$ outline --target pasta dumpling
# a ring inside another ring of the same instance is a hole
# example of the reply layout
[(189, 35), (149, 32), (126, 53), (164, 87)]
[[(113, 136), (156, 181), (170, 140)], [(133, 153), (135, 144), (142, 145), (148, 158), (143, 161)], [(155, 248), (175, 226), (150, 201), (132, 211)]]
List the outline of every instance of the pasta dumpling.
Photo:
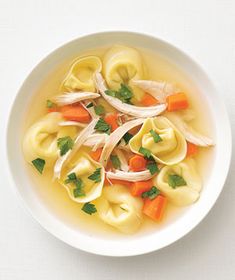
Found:
[(63, 82), (62, 84), (62, 88), (71, 91), (79, 90), (83, 91), (87, 91), (94, 92), (95, 90), (95, 86), (93, 80), (93, 76), (95, 72), (100, 72), (102, 68), (102, 63), (99, 57), (97, 56), (86, 56), (76, 60), (72, 65), (70, 70), (67, 76)]
[(124, 84), (129, 85), (133, 89), (134, 97), (138, 102), (142, 99), (144, 92), (132, 83), (133, 80), (144, 79), (144, 67), (141, 55), (139, 53), (136, 49), (131, 48), (124, 46), (119, 45), (115, 45), (106, 52), (103, 61), (103, 73), (106, 81), (109, 88), (113, 90), (117, 90), (120, 88), (120, 84)]
[[(84, 203), (89, 202), (97, 198), (101, 195), (105, 177), (105, 171), (103, 167), (97, 162), (90, 158), (87, 153), (83, 152), (79, 152), (71, 162), (65, 167), (65, 171), (63, 172), (62, 179), (58, 182), (65, 187), (71, 199), (79, 203)], [(71, 174), (74, 174), (72, 179)]]
[[(193, 159), (187, 159), (182, 162), (178, 164), (171, 166), (167, 166), (163, 167), (158, 175), (154, 180), (159, 190), (174, 204), (178, 206), (186, 206), (191, 204), (195, 202), (199, 198), (202, 185), (201, 180), (195, 168), (195, 163)], [(176, 175), (182, 177), (185, 182), (183, 185), (174, 187), (170, 186), (169, 179), (169, 175)]]
[(95, 201), (96, 208), (99, 215), (102, 220), (106, 223), (116, 228), (120, 231), (125, 233), (129, 233), (129, 234), (134, 232), (138, 229), (141, 224), (142, 220), (142, 214), (141, 212), (143, 204), (141, 198), (136, 198), (132, 197), (128, 190), (124, 186), (120, 185), (115, 185), (111, 186), (106, 186), (103, 190), (102, 195), (99, 199)]
[[(162, 116), (146, 119), (139, 132), (131, 139), (129, 143), (131, 150), (135, 153), (139, 153), (140, 148), (142, 147), (149, 150), (156, 161), (164, 164), (169, 165), (177, 164), (185, 158), (187, 150), (186, 140), (183, 136), (174, 126), (168, 119)], [(156, 133), (160, 137), (159, 141), (155, 141), (152, 133)]]
[(73, 126), (63, 127), (59, 126), (59, 124), (63, 119), (60, 113), (56, 112), (48, 113), (48, 114), (37, 122), (32, 125), (27, 131), (24, 137), (23, 142), (23, 150), (26, 161), (30, 162), (37, 158), (43, 158), (46, 162), (46, 166), (51, 166), (56, 160), (58, 156), (59, 152), (57, 144), (57, 139), (62, 137), (69, 136), (72, 138), (77, 134), (77, 128)]

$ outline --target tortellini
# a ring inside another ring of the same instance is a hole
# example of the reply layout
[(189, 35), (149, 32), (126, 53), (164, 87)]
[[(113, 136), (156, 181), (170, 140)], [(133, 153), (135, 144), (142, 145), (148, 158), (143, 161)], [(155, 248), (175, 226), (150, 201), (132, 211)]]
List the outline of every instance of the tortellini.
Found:
[(83, 91), (95, 92), (95, 87), (93, 79), (93, 76), (95, 72), (100, 72), (102, 69), (102, 63), (99, 57), (97, 56), (86, 56), (76, 60), (71, 67), (70, 71), (65, 79), (62, 84), (62, 88), (70, 91), (74, 91), (78, 90)]
[(128, 189), (123, 186), (119, 185), (115, 185), (109, 186), (104, 187), (101, 197), (95, 201), (96, 208), (101, 219), (106, 223), (116, 228), (120, 231), (124, 233), (128, 233), (129, 234), (134, 232), (138, 229), (141, 224), (142, 220), (142, 214), (141, 212), (143, 204), (141, 198), (134, 198), (130, 193)]
[[(186, 141), (184, 137), (174, 126), (167, 118), (162, 116), (158, 116), (158, 117), (146, 119), (139, 132), (131, 139), (129, 143), (131, 150), (135, 153), (139, 153), (140, 146), (149, 150), (156, 161), (166, 165), (170, 165), (177, 164), (185, 158), (187, 150), (187, 146)], [(160, 136), (161, 141), (155, 143), (154, 138), (150, 132), (152, 130)]]
[(56, 112), (52, 112), (47, 114), (47, 115), (32, 125), (27, 131), (24, 137), (23, 142), (23, 150), (26, 161), (30, 162), (35, 159), (38, 158), (44, 159), (46, 162), (46, 167), (51, 166), (55, 162), (58, 157), (59, 152), (57, 144), (57, 139), (62, 137), (69, 136), (72, 138), (76, 136), (77, 130), (74, 126), (66, 127), (62, 127), (58, 125), (63, 119), (60, 113)]
[[(199, 198), (202, 185), (201, 180), (195, 168), (195, 163), (193, 159), (187, 159), (182, 162), (178, 164), (171, 166), (166, 166), (162, 168), (159, 174), (155, 177), (154, 182), (157, 186), (160, 191), (174, 204), (178, 206), (186, 206), (191, 204), (195, 202)], [(175, 174), (181, 176), (185, 181), (187, 185), (180, 186), (173, 188), (169, 185), (168, 181), (171, 174)]]
[[(79, 203), (84, 203), (89, 202), (97, 198), (101, 195), (105, 177), (105, 171), (103, 167), (97, 162), (90, 158), (87, 153), (79, 151), (79, 152), (71, 162), (66, 166), (62, 176), (62, 178), (59, 182), (65, 187), (71, 199)], [(68, 178), (68, 174), (76, 173), (76, 177), (80, 179), (82, 183), (81, 188), (84, 195), (80, 196), (74, 195), (74, 190), (76, 186), (73, 182), (69, 183), (66, 183), (66, 179)], [(99, 168), (100, 176), (100, 180), (97, 182), (88, 178), (90, 176), (94, 173)]]
[(142, 58), (139, 52), (135, 49), (120, 45), (116, 45), (108, 50), (105, 54), (103, 61), (103, 73), (106, 81), (109, 88), (113, 90), (118, 90), (121, 83), (129, 85), (133, 89), (135, 98), (138, 102), (142, 99), (144, 92), (138, 88), (134, 86), (132, 82), (133, 80), (144, 79), (145, 75), (144, 66)]

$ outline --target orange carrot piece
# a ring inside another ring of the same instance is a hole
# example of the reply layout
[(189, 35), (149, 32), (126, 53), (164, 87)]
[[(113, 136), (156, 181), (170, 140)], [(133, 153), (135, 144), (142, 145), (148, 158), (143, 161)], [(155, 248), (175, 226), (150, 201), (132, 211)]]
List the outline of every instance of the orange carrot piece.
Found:
[(50, 107), (52, 108), (48, 108), (48, 112), (50, 113), (51, 112), (59, 112), (60, 110), (60, 108), (58, 107)]
[(115, 113), (110, 114), (106, 115), (104, 119), (106, 123), (108, 123), (111, 127), (112, 132), (119, 127), (118, 124), (117, 119), (118, 121), (118, 115)]
[(178, 94), (171, 95), (167, 97), (168, 108), (167, 109), (169, 112), (174, 111), (185, 109), (187, 109), (189, 105), (187, 97), (184, 93), (176, 93)]
[(152, 188), (153, 184), (152, 180), (147, 180), (149, 181), (143, 181), (133, 182), (130, 189), (132, 195), (135, 196), (139, 196), (144, 192), (148, 191)]
[(99, 161), (102, 151), (102, 148), (99, 148), (95, 151), (91, 151), (90, 154), (91, 158), (95, 160), (95, 161)]
[(88, 123), (91, 119), (90, 115), (88, 112), (82, 105), (78, 103), (79, 104), (68, 105), (64, 105), (66, 106), (61, 107), (62, 116), (67, 120), (74, 121), (76, 121), (84, 123)]
[(146, 165), (147, 163), (146, 159), (142, 156), (138, 155), (135, 155), (129, 159), (129, 165), (131, 170), (135, 172), (142, 171), (146, 169)]
[(131, 182), (122, 180), (114, 179), (109, 179), (105, 178), (105, 184), (107, 185), (111, 185), (111, 183), (114, 184), (118, 184), (123, 185), (129, 187), (131, 186)]
[(187, 157), (190, 157), (195, 155), (196, 153), (197, 155), (198, 150), (198, 146), (192, 143), (188, 142), (187, 143)]
[(144, 202), (143, 213), (155, 221), (160, 221), (162, 218), (166, 207), (167, 201), (167, 200), (164, 196), (160, 195), (157, 196), (157, 197), (152, 200), (151, 201), (148, 197)]
[(130, 134), (134, 135), (138, 133), (141, 127), (142, 126), (136, 126), (138, 127), (134, 127), (128, 131)]
[(145, 93), (141, 101), (141, 104), (144, 106), (154, 106), (158, 104), (160, 102), (151, 95), (146, 93)]

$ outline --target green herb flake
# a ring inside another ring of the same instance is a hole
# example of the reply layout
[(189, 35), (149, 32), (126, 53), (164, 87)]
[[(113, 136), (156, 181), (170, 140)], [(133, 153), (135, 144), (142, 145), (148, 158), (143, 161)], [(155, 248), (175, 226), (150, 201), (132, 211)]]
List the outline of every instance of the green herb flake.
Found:
[(97, 212), (97, 210), (94, 204), (89, 203), (91, 202), (86, 202), (88, 203), (85, 203), (81, 209), (81, 210), (90, 215), (91, 215)]
[(96, 183), (101, 182), (101, 168), (97, 168), (93, 174), (88, 177), (88, 179), (89, 179), (95, 182)]
[(148, 159), (151, 159), (152, 155), (151, 156), (151, 151), (143, 147), (140, 147), (139, 149), (139, 153), (140, 153), (145, 157)]
[(83, 190), (84, 185), (82, 180), (79, 177), (78, 179), (75, 173), (70, 173), (67, 177), (67, 179), (63, 182), (66, 184), (70, 183), (74, 185), (76, 187), (73, 189), (73, 193), (75, 198), (78, 197), (85, 196), (85, 194)]
[(117, 169), (121, 167), (121, 163), (117, 155), (111, 155), (110, 157), (112, 164), (115, 169)]
[(151, 175), (155, 175), (154, 174), (159, 172), (160, 171), (156, 162), (151, 162), (147, 163), (147, 166), (146, 166), (149, 171), (150, 171)]
[(155, 143), (157, 143), (163, 141), (159, 134), (157, 133), (152, 129), (151, 128), (150, 133), (153, 138)]
[(48, 108), (52, 108), (56, 107), (56, 104), (51, 101), (52, 100), (47, 100), (46, 103), (46, 107)]
[(67, 177), (66, 181), (65, 179), (65, 184), (67, 184), (73, 182), (77, 180), (76, 174), (74, 173), (70, 173)]
[(95, 126), (95, 130), (100, 132), (104, 132), (105, 133), (110, 134), (111, 130), (111, 126), (107, 123), (105, 121), (103, 118), (100, 118), (96, 124)]
[(32, 161), (33, 166), (38, 170), (38, 172), (42, 174), (45, 164), (45, 160), (40, 158), (36, 158), (36, 159)]
[(91, 102), (87, 104), (86, 107), (86, 108), (90, 108), (94, 106), (92, 102)]
[(152, 200), (160, 194), (160, 192), (155, 186), (151, 186), (153, 187), (148, 191), (142, 193), (142, 198), (150, 198), (148, 199)]
[(186, 181), (183, 179), (184, 178), (176, 174), (170, 174), (172, 175), (168, 175), (168, 182), (169, 186), (171, 186), (174, 190), (177, 187), (183, 186), (187, 185)]
[(102, 105), (98, 105), (94, 107), (95, 112), (97, 115), (101, 115), (105, 113), (105, 110), (103, 106)]
[(128, 144), (131, 139), (133, 136), (133, 135), (128, 132), (124, 134), (123, 138), (126, 144)]
[(133, 98), (133, 93), (130, 87), (122, 83), (117, 91), (111, 90), (106, 90), (105, 93), (110, 96), (117, 98), (120, 100), (124, 103), (132, 104), (131, 101), (132, 96)]
[(70, 136), (65, 136), (67, 137), (58, 138), (57, 141), (57, 145), (60, 150), (60, 155), (62, 156), (66, 154), (69, 150), (73, 148), (74, 142)]

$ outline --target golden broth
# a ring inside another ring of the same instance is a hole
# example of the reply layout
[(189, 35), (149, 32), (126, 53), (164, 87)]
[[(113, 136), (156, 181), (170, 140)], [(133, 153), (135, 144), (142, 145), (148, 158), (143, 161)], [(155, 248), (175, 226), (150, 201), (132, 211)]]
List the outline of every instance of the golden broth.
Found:
[[(32, 181), (32, 187), (46, 207), (59, 219), (71, 227), (84, 231), (91, 235), (95, 234), (105, 238), (122, 237), (127, 237), (110, 226), (101, 221), (96, 214), (91, 216), (84, 213), (81, 209), (82, 205), (75, 202), (70, 199), (65, 189), (56, 182), (52, 182), (53, 172), (45, 169), (43, 175), (39, 175), (30, 164), (26, 164), (29, 175)], [(209, 136), (213, 136), (213, 131), (212, 124), (207, 112), (208, 106), (205, 101), (202, 103), (198, 94), (198, 90), (189, 78), (186, 73), (183, 73), (180, 69), (165, 58), (157, 54), (141, 49), (140, 51), (146, 64), (148, 71), (149, 79), (167, 81), (173, 83), (189, 96), (191, 106), (196, 114), (196, 119), (193, 123), (193, 127)], [(78, 56), (92, 54), (102, 57), (107, 48), (93, 50), (82, 54), (78, 53), (76, 57), (74, 57), (63, 63), (50, 74), (47, 79), (43, 81), (38, 90), (31, 101), (31, 105), (25, 115), (23, 134), (24, 136), (26, 129), (41, 117), (47, 113), (46, 105), (46, 100), (59, 93), (61, 83), (65, 77), (73, 60)], [(146, 217), (139, 231), (134, 235), (142, 235), (143, 233), (156, 231), (174, 222), (186, 212), (191, 207), (178, 207), (168, 204), (164, 219), (161, 223), (155, 223)], [(204, 186), (210, 173), (209, 167), (208, 163), (212, 160), (213, 154), (213, 148), (201, 148), (197, 156), (196, 155), (197, 168), (203, 180)]]

